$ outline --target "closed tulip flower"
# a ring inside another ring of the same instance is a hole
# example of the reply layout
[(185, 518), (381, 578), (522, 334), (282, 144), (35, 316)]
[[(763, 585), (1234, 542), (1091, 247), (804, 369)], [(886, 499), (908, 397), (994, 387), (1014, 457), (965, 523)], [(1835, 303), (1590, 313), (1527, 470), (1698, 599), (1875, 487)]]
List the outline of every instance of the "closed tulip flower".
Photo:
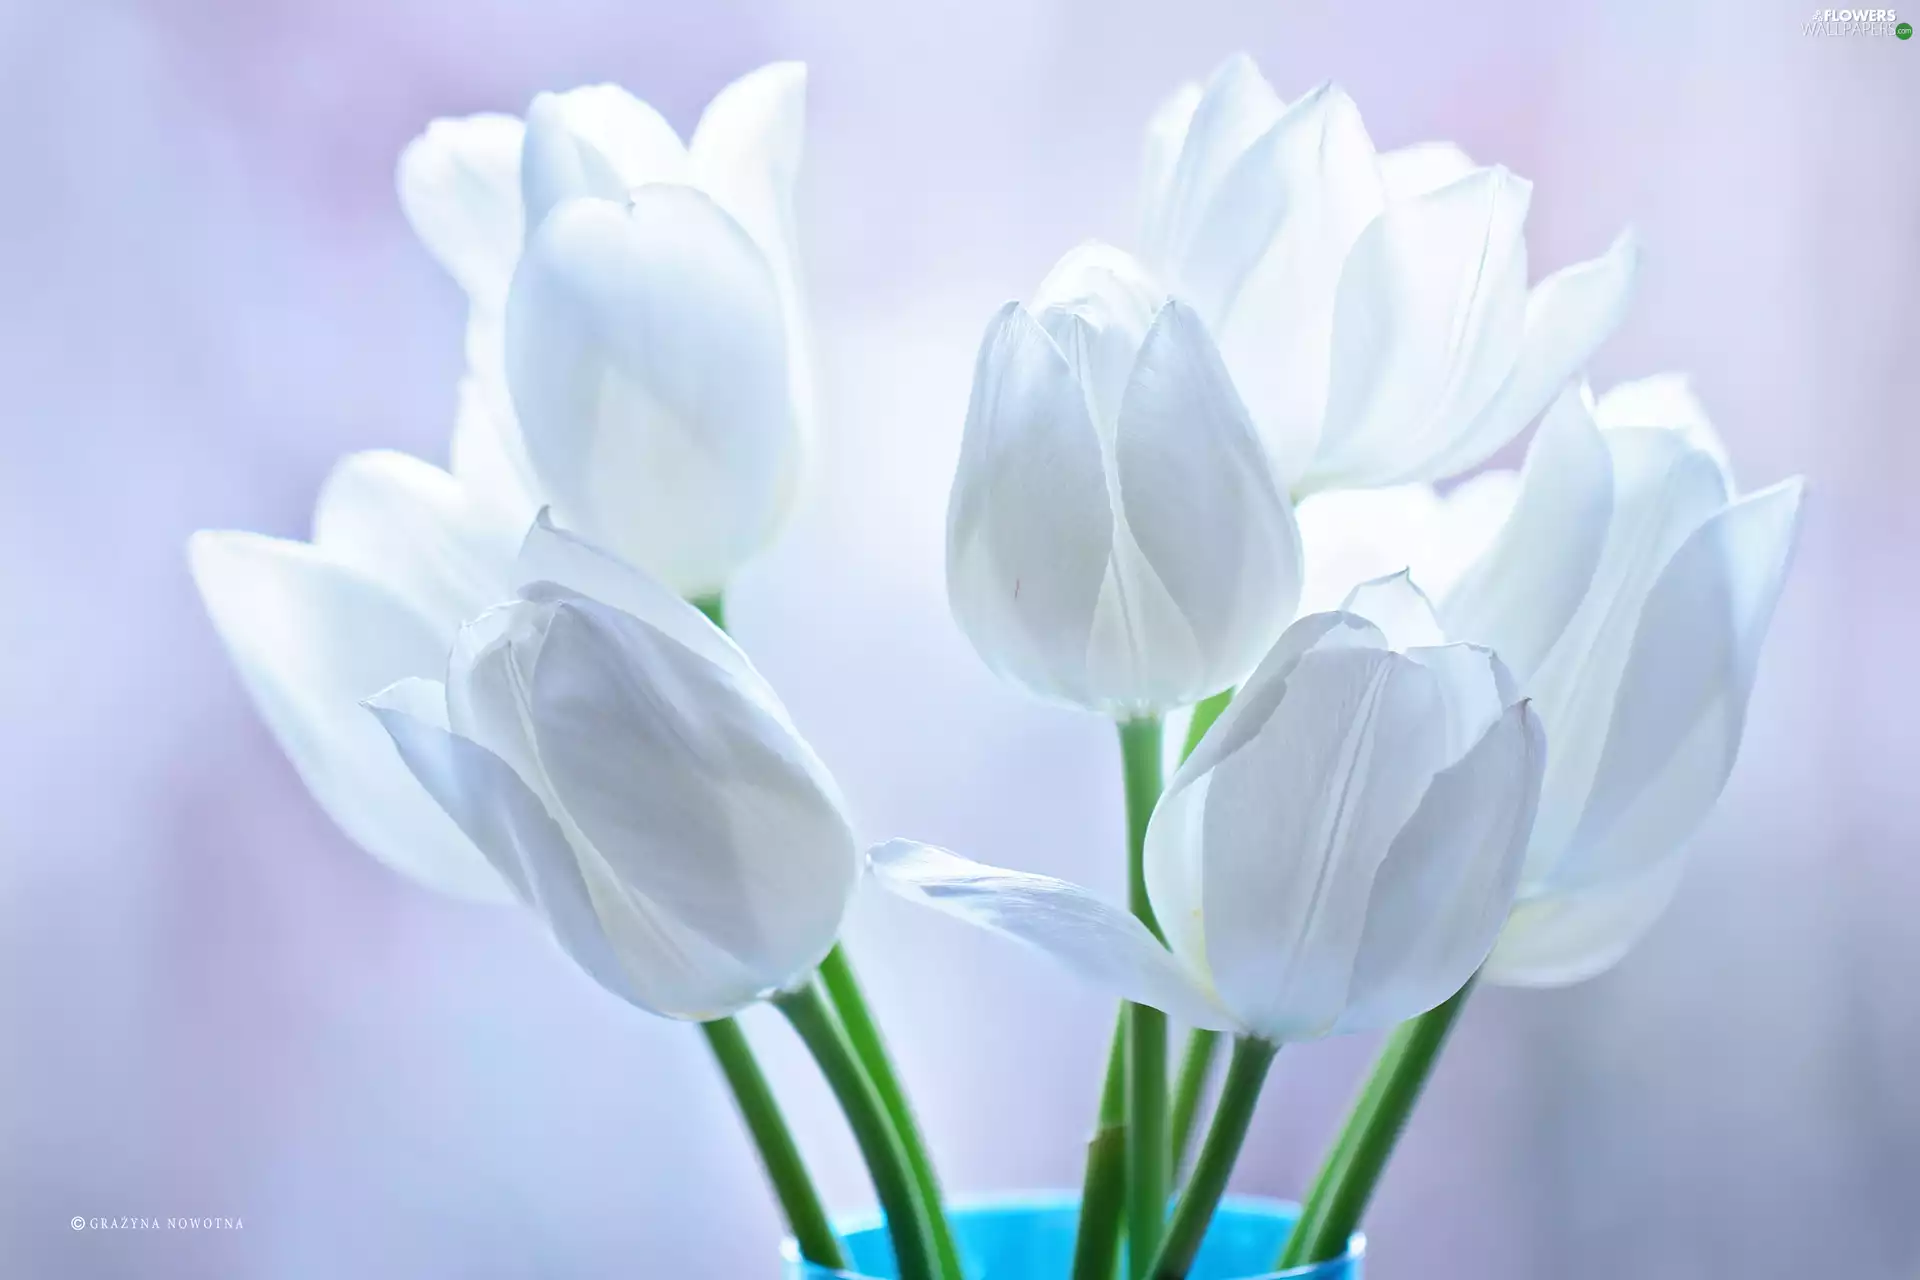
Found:
[(236, 531), (201, 531), (189, 540), (190, 567), (204, 603), (259, 711), (316, 800), (348, 836), (383, 862), (433, 888), (465, 897), (507, 901), (508, 887), (462, 832), (418, 786), (360, 702), (397, 679), (443, 673), (447, 651), (463, 621), (511, 593), (513, 564), (523, 527), (502, 521), (459, 480), (418, 459), (387, 451), (347, 456), (328, 478), (317, 501), (311, 543)]
[(1738, 496), (1720, 444), (1683, 379), (1667, 376), (1626, 384), (1597, 399), (1578, 386), (1554, 404), (1528, 454), (1512, 514), (1488, 551), (1439, 602), (1436, 621), (1421, 620), (1423, 602), (1403, 579), (1378, 588), (1356, 609), (1495, 647), (1538, 709), (1551, 748), (1517, 906), (1485, 971), (1489, 980), (1516, 985), (1556, 985), (1585, 979), (1619, 960), (1662, 912), (1679, 881), (1685, 846), (1715, 803), (1735, 763), (1759, 652), (1788, 568), (1798, 526), (1804, 483), (1794, 479)]
[(1602, 257), (1554, 272), (1529, 290), (1524, 226), (1532, 185), (1499, 166), (1477, 167), (1453, 145), (1438, 142), (1377, 154), (1350, 98), (1331, 85), (1284, 104), (1248, 58), (1239, 55), (1202, 86), (1189, 86), (1165, 104), (1149, 127), (1144, 182), (1144, 260), (1206, 319), (1281, 473), (1296, 493), (1444, 478), (1477, 466), (1532, 421), (1618, 323), (1630, 294), (1637, 252), (1625, 235)]
[(524, 122), (501, 114), (437, 121), (408, 147), (398, 168), (402, 204), (421, 238), (470, 296), (469, 378), (454, 446), (454, 473), (523, 524), (544, 504), (562, 521), (690, 594), (712, 593), (780, 528), (797, 487), (810, 401), (807, 346), (799, 298), (792, 203), (803, 138), (805, 70), (797, 64), (775, 64), (731, 84), (712, 101), (686, 144), (653, 108), (610, 84), (536, 96)]
[(1506, 671), (1484, 648), (1458, 645), (1394, 652), (1373, 624), (1348, 613), (1308, 616), (1288, 629), (1174, 779), (1151, 819), (1146, 846), (1146, 880), (1165, 946), (1132, 914), (1064, 881), (980, 865), (932, 847), (896, 840), (871, 852), (881, 882), (901, 895), (1033, 945), (1090, 980), (1190, 1023), (1280, 1043), (1387, 1026), (1420, 1013), (1458, 991), (1485, 958), (1511, 906), (1539, 790), (1544, 749), (1537, 720), (1524, 703), (1513, 702)]
[(990, 668), (1038, 695), (1124, 717), (1184, 706), (1237, 681), (1253, 667), (1292, 614), (1299, 591), (1299, 552), (1292, 512), (1202, 321), (1187, 305), (1168, 298), (1128, 255), (1106, 246), (1088, 245), (1067, 254), (1027, 307), (1011, 302), (994, 318), (982, 343), (948, 515), (947, 580), (953, 615)]
[(415, 776), (523, 902), (542, 915), (568, 953), (609, 990), (644, 1009), (675, 1018), (707, 1021), (805, 981), (833, 944), (861, 869), (858, 851), (828, 772), (796, 732), (774, 693), (723, 633), (672, 591), (542, 521), (529, 535), (518, 566), (521, 594), (462, 627), (442, 681), (414, 676), (382, 691), (369, 702)]

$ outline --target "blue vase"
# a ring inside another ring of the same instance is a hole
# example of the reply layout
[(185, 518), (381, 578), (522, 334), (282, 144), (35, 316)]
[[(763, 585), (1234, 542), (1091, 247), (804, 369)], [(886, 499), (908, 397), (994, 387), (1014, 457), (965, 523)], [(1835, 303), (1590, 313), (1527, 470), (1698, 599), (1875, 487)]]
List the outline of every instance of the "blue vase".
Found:
[[(1078, 1214), (1077, 1194), (1042, 1192), (973, 1200), (950, 1208), (950, 1217), (970, 1280), (1065, 1280), (1069, 1276)], [(1364, 1238), (1356, 1234), (1345, 1257), (1278, 1273), (1272, 1266), (1299, 1212), (1296, 1204), (1253, 1197), (1226, 1196), (1216, 1214), (1189, 1277), (1197, 1280), (1361, 1280)], [(836, 1224), (851, 1265), (849, 1271), (837, 1272), (800, 1261), (793, 1240), (782, 1245), (786, 1280), (895, 1280), (896, 1274), (889, 1238), (877, 1214), (844, 1218)]]

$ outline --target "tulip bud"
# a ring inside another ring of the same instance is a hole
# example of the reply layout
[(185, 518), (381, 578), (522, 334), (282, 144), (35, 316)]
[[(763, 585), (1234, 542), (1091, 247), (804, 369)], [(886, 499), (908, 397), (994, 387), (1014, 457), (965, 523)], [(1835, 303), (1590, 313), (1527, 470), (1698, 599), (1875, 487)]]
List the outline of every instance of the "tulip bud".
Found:
[(496, 114), (435, 122), (403, 152), (399, 170), (401, 202), (421, 239), (469, 294), (469, 378), (455, 440), (454, 471), (525, 525), (540, 506), (552, 506), (565, 523), (693, 595), (713, 592), (778, 530), (792, 502), (803, 457), (811, 391), (795, 261), (792, 192), (802, 149), (805, 71), (799, 64), (774, 64), (735, 81), (714, 98), (685, 145), (654, 109), (616, 86), (602, 85), (536, 96), (525, 122)]
[[(1489, 980), (1518, 985), (1559, 985), (1589, 977), (1617, 963), (1666, 907), (1680, 876), (1685, 844), (1711, 811), (1735, 763), (1760, 647), (1791, 560), (1804, 487), (1797, 478), (1736, 498), (1722, 448), (1682, 379), (1665, 376), (1619, 387), (1596, 402), (1584, 386), (1568, 390), (1550, 410), (1527, 456), (1512, 514), (1489, 549), (1440, 600), (1437, 625), (1450, 637), (1496, 648), (1538, 710), (1551, 747), (1516, 910), (1486, 968)], [(1420, 612), (1404, 585), (1382, 589), (1352, 607), (1371, 616)]]
[(548, 216), (521, 259), (507, 308), (507, 370), (530, 464), (559, 521), (692, 596), (720, 591), (740, 564), (771, 541), (789, 507), (802, 442), (789, 381), (784, 325), (776, 279), (748, 235), (707, 196), (690, 188), (660, 185), (637, 189), (627, 205), (591, 198), (567, 200)]
[(1209, 323), (1279, 471), (1296, 492), (1385, 485), (1454, 475), (1476, 466), (1524, 428), (1621, 320), (1638, 252), (1625, 236), (1603, 257), (1556, 272), (1530, 291), (1523, 227), (1531, 185), (1500, 167), (1478, 168), (1451, 144), (1430, 143), (1377, 155), (1351, 99), (1331, 85), (1284, 105), (1245, 55), (1229, 60), (1204, 87), (1185, 88), (1164, 106), (1149, 127), (1144, 197), (1146, 261)]
[(980, 351), (948, 517), (948, 587), (955, 618), (990, 668), (1038, 695), (1123, 716), (1184, 706), (1235, 682), (1253, 666), (1292, 613), (1299, 592), (1299, 551), (1293, 517), (1205, 327), (1186, 305), (1170, 301), (1126, 254), (1090, 244), (1063, 258), (1029, 307), (1009, 303), (991, 322)]
[(1513, 702), (1506, 671), (1488, 650), (1459, 644), (1394, 653), (1377, 627), (1349, 613), (1311, 615), (1288, 629), (1178, 773), (1153, 815), (1146, 838), (1146, 881), (1164, 946), (1131, 914), (1059, 880), (987, 867), (912, 842), (892, 841), (869, 855), (880, 880), (897, 893), (1038, 947), (1089, 979), (1196, 1026), (1232, 1030), (1276, 1043), (1384, 1027), (1426, 1011), (1457, 991), (1485, 959), (1512, 903), (1540, 786), (1544, 749), (1538, 721), (1524, 702)]
[(834, 942), (861, 867), (855, 842), (826, 769), (799, 737), (774, 693), (727, 638), (669, 590), (542, 521), (529, 536), (520, 569), (533, 578), (516, 601), (490, 610), (461, 630), (443, 683), (417, 678), (400, 682), (369, 701), (409, 768), (527, 905), (545, 917), (563, 948), (603, 986), (640, 1007), (670, 1017), (706, 1021), (806, 979)]

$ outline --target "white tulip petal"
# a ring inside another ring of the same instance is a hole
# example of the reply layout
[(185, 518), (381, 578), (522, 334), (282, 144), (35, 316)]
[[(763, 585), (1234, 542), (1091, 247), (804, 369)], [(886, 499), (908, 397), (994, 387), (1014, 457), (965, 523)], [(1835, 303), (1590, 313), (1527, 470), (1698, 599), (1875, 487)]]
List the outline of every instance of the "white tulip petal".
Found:
[(497, 305), (504, 297), (523, 239), (520, 175), (523, 122), (501, 114), (481, 114), (463, 118), (435, 120), (402, 151), (397, 170), (397, 187), (402, 211), (428, 250), (475, 302)]
[[(507, 310), (508, 374), (527, 452), (561, 524), (641, 565), (684, 595), (710, 594), (769, 539), (783, 516), (799, 442), (788, 378), (786, 338), (780, 295), (765, 258), (736, 222), (704, 195), (687, 187), (650, 186), (634, 191), (627, 208), (596, 200), (571, 201), (556, 210), (530, 243), (515, 279)], [(635, 483), (643, 477), (647, 501), (635, 501)]]
[(1222, 178), (1251, 144), (1269, 129), (1282, 113), (1282, 103), (1247, 54), (1231, 56), (1208, 80), (1190, 116), (1165, 199), (1150, 212), (1143, 241), (1150, 259), (1160, 263), (1170, 259), (1172, 248), (1186, 241), (1210, 202)]
[[(536, 879), (550, 864), (573, 864), (563, 835), (538, 798), (506, 763), (469, 739), (454, 734), (448, 726), (445, 685), (430, 679), (410, 676), (371, 696), (363, 704), (391, 739), (406, 767), (489, 861), (523, 903), (536, 904), (548, 886), (536, 886)], [(531, 849), (543, 844), (559, 852), (557, 857)]]
[(449, 635), (466, 619), (504, 598), (519, 530), (477, 505), (454, 476), (406, 454), (382, 450), (350, 454), (337, 464), (324, 483), (316, 503), (313, 543), (326, 557), (388, 587)]
[(1292, 108), (1268, 135), (1267, 158), (1275, 170), (1284, 209), (1270, 241), (1231, 294), (1231, 304), (1223, 316), (1209, 316), (1225, 359), (1282, 479), (1291, 484), (1304, 474), (1319, 438), (1327, 400), (1333, 334), (1332, 319), (1344, 262), (1361, 233), (1383, 208), (1383, 191), (1372, 142), (1350, 97), (1331, 86)]
[(316, 800), (352, 840), (395, 869), (445, 893), (482, 900), (506, 900), (509, 889), (479, 852), (415, 781), (376, 722), (359, 705), (362, 700), (407, 675), (437, 675), (445, 654), (445, 637), (433, 623), (387, 588), (307, 545), (246, 533), (201, 531), (189, 541), (190, 564), (203, 600), (263, 718)]
[(1162, 308), (1139, 353), (1121, 408), (1116, 439), (1116, 461), (1126, 523), (1139, 549), (1194, 632), (1203, 662), (1202, 684), (1177, 701), (1191, 701), (1236, 682), (1259, 661), (1293, 613), (1302, 581), (1299, 542), (1290, 504), (1278, 488), (1250, 421), (1199, 317), (1177, 301)]
[(1193, 115), (1202, 97), (1202, 85), (1190, 83), (1177, 90), (1156, 109), (1148, 124), (1144, 151), (1141, 193), (1143, 229), (1164, 216), (1161, 212), (1170, 194), (1171, 184)]
[(1041, 950), (1082, 979), (1131, 1001), (1158, 1008), (1187, 1025), (1216, 1030), (1235, 1030), (1234, 1022), (1138, 919), (1075, 885), (1049, 877), (1002, 869), (967, 860), (941, 848), (895, 839), (870, 850), (870, 863), (880, 883), (896, 894)]
[(542, 504), (535, 479), (527, 459), (503, 384), (490, 391), (478, 374), (469, 373), (459, 384), (456, 417), (450, 443), (449, 470), (475, 505), (490, 513), (497, 523), (525, 530)]
[(1583, 981), (1613, 967), (1645, 935), (1670, 903), (1681, 879), (1687, 859), (1674, 853), (1639, 875), (1576, 893), (1549, 895), (1521, 902), (1514, 910), (1481, 972), (1485, 980), (1500, 985), (1526, 987), (1556, 987)]
[(533, 735), (547, 779), (568, 819), (607, 862), (617, 881), (735, 958), (766, 987), (784, 985), (814, 967), (832, 945), (861, 867), (857, 850), (826, 769), (789, 727), (740, 690), (728, 671), (637, 618), (591, 600), (576, 598), (556, 603), (533, 673), (530, 704)]
[(1761, 645), (1791, 561), (1804, 484), (1794, 479), (1739, 500), (1695, 530), (1669, 560), (1646, 599), (1619, 684), (1606, 740), (1571, 847), (1555, 866), (1552, 882), (1555, 891), (1576, 890), (1643, 871), (1685, 843), (1712, 809), (1733, 767), (1743, 732), (1746, 707)]
[(1211, 975), (1205, 944), (1203, 843), (1207, 793), (1211, 783), (1211, 772), (1200, 772), (1167, 789), (1156, 804), (1145, 839), (1143, 862), (1148, 896), (1166, 946), (1189, 972), (1198, 975)]
[(1523, 685), (1528, 683), (1573, 617), (1593, 578), (1605, 542), (1613, 507), (1613, 468), (1607, 445), (1593, 423), (1582, 387), (1570, 387), (1549, 411), (1531, 445), (1521, 475), (1518, 501), (1493, 546), (1443, 599), (1440, 610), (1448, 634), (1486, 644), (1498, 651)]
[(773, 693), (734, 642), (695, 607), (656, 580), (608, 552), (555, 525), (549, 512), (541, 511), (526, 535), (514, 571), (516, 589), (524, 590), (544, 581), (636, 617), (728, 673), (735, 681)]
[(1378, 154), (1378, 167), (1387, 198), (1396, 201), (1423, 195), (1448, 185), (1472, 173), (1477, 166), (1456, 144), (1434, 140)]
[(1276, 1042), (1315, 1038), (1332, 1032), (1345, 1006), (1352, 965), (1366, 923), (1368, 896), (1376, 871), (1445, 760), (1441, 697), (1434, 674), (1399, 655), (1376, 650), (1341, 649), (1306, 653), (1287, 676), (1285, 694), (1251, 741), (1213, 768), (1202, 822), (1205, 943), (1212, 980), (1222, 1002), (1251, 1030)]
[(1359, 583), (1339, 606), (1340, 611), (1364, 617), (1381, 629), (1393, 649), (1404, 651), (1419, 646), (1436, 646), (1446, 643), (1446, 635), (1437, 618), (1431, 601), (1414, 581), (1409, 570), (1402, 570)]
[(567, 109), (560, 94), (542, 93), (535, 96), (527, 112), (519, 184), (523, 205), (524, 238), (530, 240), (554, 208), (566, 201), (588, 196), (617, 202), (629, 187), (610, 157), (571, 127)]
[(994, 319), (983, 338), (948, 510), (947, 569), (950, 602), (956, 619), (990, 667), (1036, 693), (1083, 704), (1090, 695), (1083, 671), (1096, 609), (1111, 553), (1114, 525), (1098, 435), (1079, 385), (1054, 341), (1018, 303), (1009, 303)]
[(530, 714), (532, 667), (553, 615), (546, 602), (518, 599), (485, 611), (461, 627), (446, 658), (447, 717), (451, 731), (472, 740), (503, 759), (546, 799), (543, 770), (531, 735)]
[(1684, 373), (1663, 373), (1616, 385), (1600, 396), (1592, 411), (1595, 420), (1602, 428), (1657, 427), (1680, 431), (1692, 446), (1714, 457), (1732, 480), (1728, 452)]
[(1342, 270), (1335, 304), (1328, 401), (1317, 453), (1304, 483), (1311, 488), (1386, 484), (1452, 474), (1435, 466), (1499, 389), (1525, 334), (1526, 256), (1522, 231), (1531, 185), (1499, 167), (1477, 171), (1438, 190), (1390, 206), (1361, 233)]
[[(451, 732), (430, 706), (440, 687), (429, 681), (410, 681), (384, 692), (368, 703), (416, 777), (546, 921), (563, 949), (598, 983), (621, 998), (662, 1016), (701, 1019), (733, 1013), (761, 994), (756, 981), (715, 947), (654, 913), (635, 910), (635, 899), (600, 871), (593, 854), (578, 860), (559, 822), (512, 767), (477, 743)], [(620, 952), (602, 919), (601, 911), (630, 925), (617, 935), (630, 946), (637, 935), (644, 947)]]
[(1538, 799), (1547, 743), (1538, 720), (1523, 702), (1508, 709), (1458, 762), (1440, 772), (1390, 849), (1373, 880), (1365, 927), (1353, 968), (1347, 1008), (1338, 1025), (1342, 1032), (1382, 1029), (1427, 1011), (1458, 991), (1486, 959), (1506, 921), (1518, 883)]
[(1122, 522), (1116, 522), (1112, 556), (1097, 604), (1084, 662), (1087, 687), (1096, 692), (1091, 707), (1115, 719), (1187, 705), (1226, 683), (1213, 680), (1195, 623), (1190, 622)]
[(1224, 170), (1204, 206), (1194, 212), (1182, 238), (1165, 246), (1167, 272), (1181, 298), (1195, 307), (1212, 326), (1222, 325), (1243, 283), (1268, 250), (1285, 219), (1305, 215), (1320, 191), (1308, 184), (1325, 176), (1318, 172), (1336, 146), (1328, 137), (1336, 122), (1351, 114), (1351, 104), (1332, 86), (1322, 86), (1291, 105)]
[(1477, 466), (1523, 431), (1623, 321), (1638, 271), (1639, 245), (1632, 232), (1624, 232), (1602, 257), (1562, 269), (1540, 282), (1526, 299), (1525, 335), (1503, 384), (1479, 415), (1438, 458), (1427, 464), (1425, 474), (1434, 477), (1456, 474)]
[(1405, 649), (1405, 656), (1433, 672), (1439, 681), (1445, 708), (1446, 734), (1445, 755), (1450, 759), (1460, 759), (1518, 697), (1515, 679), (1493, 649), (1467, 642)]
[(1335, 611), (1307, 616), (1289, 625), (1241, 687), (1169, 784), (1169, 792), (1198, 777), (1250, 741), (1266, 722), (1285, 693), (1287, 680), (1302, 657), (1315, 651), (1357, 648), (1383, 651), (1388, 647), (1384, 635), (1368, 619)]
[(1137, 355), (1167, 295), (1127, 252), (1100, 242), (1088, 242), (1068, 252), (1047, 275), (1029, 305), (1030, 314), (1052, 337), (1086, 394), (1090, 416), (1103, 435), (1110, 439)]
[(647, 184), (683, 182), (686, 178), (687, 149), (674, 129), (656, 109), (620, 86), (606, 83), (575, 88), (556, 95), (568, 128), (611, 162), (623, 183), (630, 188)]
[(764, 66), (729, 84), (706, 106), (689, 145), (692, 180), (738, 221), (761, 248), (788, 292), (794, 290), (795, 246), (793, 196), (804, 148), (807, 72), (803, 63), (787, 62)]
[(1246, 746), (1260, 732), (1287, 691), (1287, 680), (1298, 663), (1308, 653), (1354, 648), (1384, 650), (1384, 636), (1366, 619), (1342, 613), (1325, 613), (1302, 618), (1285, 631), (1172, 778), (1151, 817), (1144, 848), (1144, 874), (1150, 900), (1169, 947), (1195, 973), (1210, 973), (1203, 926), (1204, 886), (1202, 860), (1206, 798), (1214, 768)]
[(1553, 743), (1528, 873), (1530, 886), (1551, 873), (1551, 863), (1565, 851), (1587, 803), (1643, 605), (1664, 567), (1684, 541), (1727, 503), (1725, 477), (1711, 457), (1691, 447), (1679, 432), (1627, 428), (1604, 432), (1614, 476), (1614, 498), (1607, 537), (1584, 599), (1527, 686)]

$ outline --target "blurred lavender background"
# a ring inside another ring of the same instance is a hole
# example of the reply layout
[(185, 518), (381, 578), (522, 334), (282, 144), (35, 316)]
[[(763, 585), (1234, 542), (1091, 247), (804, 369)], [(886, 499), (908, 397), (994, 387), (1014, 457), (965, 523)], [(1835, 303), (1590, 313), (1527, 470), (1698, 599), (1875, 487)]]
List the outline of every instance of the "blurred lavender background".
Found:
[[(1642, 294), (1595, 380), (1690, 368), (1750, 484), (1803, 470), (1814, 485), (1808, 534), (1764, 663), (1742, 762), (1675, 909), (1616, 973), (1565, 993), (1486, 992), (1474, 1005), (1370, 1221), (1380, 1278), (1920, 1275), (1920, 932), (1915, 730), (1920, 366), (1920, 42), (1804, 37), (1805, 6), (1781, 0), (1474, 5), (973, 0), (964, 4), (446, 0), (0, 0), (0, 102), (10, 123), (0, 227), (0, 644), (0, 1273), (10, 1277), (773, 1276), (777, 1220), (697, 1036), (604, 997), (517, 915), (441, 902), (361, 856), (321, 817), (255, 718), (190, 590), (180, 542), (199, 525), (303, 535), (317, 483), (340, 452), (385, 444), (443, 461), (461, 358), (462, 297), (411, 238), (391, 189), (397, 151), (431, 116), (522, 107), (534, 90), (616, 79), (689, 128), (712, 91), (763, 60), (801, 57), (813, 68), (803, 225), (821, 363), (823, 454), (797, 527), (734, 591), (736, 627), (844, 785), (866, 836), (905, 833), (1118, 889), (1119, 789), (1110, 729), (1091, 718), (1034, 706), (987, 677), (945, 615), (941, 525), (975, 342), (986, 317), (1082, 237), (1130, 238), (1139, 128), (1165, 92), (1246, 47), (1288, 97), (1332, 76), (1352, 90), (1382, 146), (1447, 136), (1534, 179), (1535, 273), (1596, 252), (1629, 220), (1648, 244)], [(1109, 1005), (1013, 947), (891, 902), (863, 901), (851, 936), (955, 1190), (1073, 1184), (1105, 1043)], [(1339, 1042), (1284, 1054), (1235, 1185), (1277, 1195), (1301, 1189), (1371, 1043)], [(836, 1207), (870, 1197), (831, 1104), (778, 1025), (750, 1017)], [(225, 1232), (74, 1232), (73, 1215), (237, 1216)]]

